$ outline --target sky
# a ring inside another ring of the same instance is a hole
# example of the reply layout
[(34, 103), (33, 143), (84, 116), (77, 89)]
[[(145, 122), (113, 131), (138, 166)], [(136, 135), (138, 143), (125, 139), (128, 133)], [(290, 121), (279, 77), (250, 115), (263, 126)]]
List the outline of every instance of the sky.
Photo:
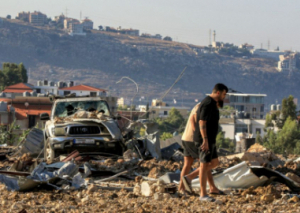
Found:
[(176, 41), (204, 46), (209, 44), (209, 30), (216, 30), (216, 41), (233, 43), (239, 45), (246, 42), (253, 45), (257, 48), (261, 47), (268, 49), (268, 40), (270, 44), (270, 49), (274, 49), (278, 47), (282, 50), (289, 50), (300, 51), (300, 42), (298, 42), (300, 33), (300, 1), (296, 0), (188, 0), (0, 0), (1, 5), (0, 10), (0, 17), (5, 17), (9, 14), (14, 18), (20, 11), (39, 11), (52, 18), (63, 13), (72, 18), (80, 19), (80, 11), (83, 19), (86, 16), (94, 22), (94, 28), (100, 25), (106, 26), (139, 29), (140, 33), (160, 34), (163, 36), (170, 36)]

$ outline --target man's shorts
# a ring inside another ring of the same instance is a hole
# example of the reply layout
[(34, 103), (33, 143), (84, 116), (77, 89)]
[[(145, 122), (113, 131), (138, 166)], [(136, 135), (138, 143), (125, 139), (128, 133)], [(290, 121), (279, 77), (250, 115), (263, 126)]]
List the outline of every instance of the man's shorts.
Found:
[(199, 154), (198, 149), (199, 151), (197, 144), (194, 142), (192, 142), (182, 141), (182, 143), (184, 151), (184, 156), (186, 157), (190, 157), (195, 158), (193, 159), (199, 158)]
[(214, 159), (218, 158), (217, 150), (216, 147), (216, 143), (213, 143), (209, 144), (209, 151), (207, 152), (205, 152), (201, 150), (201, 145), (199, 148), (199, 154), (200, 164), (201, 162), (204, 163), (208, 163), (212, 161), (212, 159)]

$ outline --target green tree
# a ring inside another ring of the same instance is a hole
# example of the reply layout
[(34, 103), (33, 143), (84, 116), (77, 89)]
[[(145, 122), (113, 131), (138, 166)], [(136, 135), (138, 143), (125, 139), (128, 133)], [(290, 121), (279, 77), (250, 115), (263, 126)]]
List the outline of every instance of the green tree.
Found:
[(179, 128), (182, 123), (184, 122), (184, 118), (183, 117), (177, 109), (173, 108), (169, 111), (169, 112), (168, 116), (165, 121), (167, 122), (176, 128)]
[(270, 114), (268, 114), (266, 115), (265, 128), (270, 127), (274, 127), (274, 125), (272, 121), (272, 115)]
[(28, 81), (27, 71), (23, 64), (24, 63), (20, 63), (18, 66), (18, 69), (20, 73), (22, 78), (22, 82), (25, 83), (29, 82)]
[(255, 142), (261, 144), (263, 144), (263, 139), (258, 131), (256, 134)]
[(295, 103), (294, 102), (294, 98), (291, 94), (288, 98), (284, 98), (282, 101), (282, 108), (280, 112), (279, 116), (276, 116), (276, 126), (281, 129), (284, 125), (287, 118), (289, 117), (293, 120), (295, 120), (297, 115), (296, 107), (297, 107)]
[(161, 140), (165, 140), (173, 137), (173, 135), (171, 133), (167, 132), (163, 132), (163, 133), (160, 137)]
[(19, 83), (27, 83), (28, 80), (27, 71), (23, 64), (21, 62), (19, 65), (12, 63), (3, 63), (2, 66), (2, 70), (0, 70), (0, 88), (3, 89), (4, 89), (5, 86), (7, 86)]

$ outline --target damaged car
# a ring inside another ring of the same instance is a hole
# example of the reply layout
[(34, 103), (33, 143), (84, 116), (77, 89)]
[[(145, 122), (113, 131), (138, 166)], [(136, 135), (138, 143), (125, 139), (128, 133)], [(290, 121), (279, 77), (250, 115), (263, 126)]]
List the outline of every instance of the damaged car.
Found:
[(52, 98), (53, 102), (51, 116), (46, 113), (41, 114), (40, 119), (42, 120), (46, 120), (44, 132), (44, 157), (46, 161), (51, 161), (56, 157), (62, 154), (67, 154), (75, 150), (82, 152), (93, 152), (110, 153), (120, 155), (122, 155), (125, 150), (122, 134), (115, 118), (111, 114), (107, 101), (100, 97), (57, 97)]

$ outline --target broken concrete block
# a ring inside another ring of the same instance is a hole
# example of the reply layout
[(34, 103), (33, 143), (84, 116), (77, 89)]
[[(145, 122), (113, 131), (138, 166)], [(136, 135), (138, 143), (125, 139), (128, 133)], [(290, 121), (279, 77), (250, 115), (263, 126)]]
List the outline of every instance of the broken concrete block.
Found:
[(163, 194), (161, 193), (155, 193), (153, 196), (154, 200), (162, 200), (163, 198)]
[(138, 184), (136, 184), (133, 190), (133, 193), (137, 195), (139, 195), (141, 192), (141, 186)]
[(273, 202), (274, 198), (274, 196), (270, 194), (266, 194), (262, 196), (261, 197), (261, 201), (267, 202), (270, 203), (268, 202)]
[(142, 181), (141, 188), (141, 194), (144, 196), (148, 196), (146, 197), (151, 196), (154, 194), (156, 186), (155, 188), (154, 184), (150, 185), (152, 184), (148, 184), (150, 183), (145, 181), (143, 183)]
[(87, 196), (81, 199), (82, 204), (83, 203), (85, 203), (89, 201), (89, 196)]
[(287, 201), (290, 203), (295, 203), (299, 202), (300, 198), (299, 200), (298, 196), (294, 196)]

